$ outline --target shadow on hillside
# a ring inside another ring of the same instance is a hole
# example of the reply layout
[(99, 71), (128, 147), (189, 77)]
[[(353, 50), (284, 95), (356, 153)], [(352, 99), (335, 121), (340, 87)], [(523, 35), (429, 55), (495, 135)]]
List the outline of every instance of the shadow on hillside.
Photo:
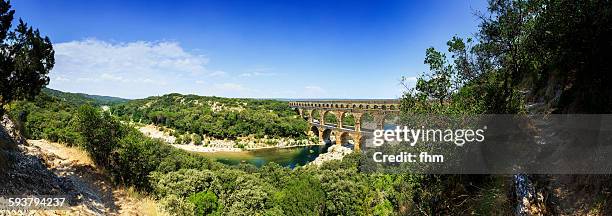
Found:
[(110, 213), (117, 213), (119, 209), (116, 205), (109, 179), (104, 175), (95, 170), (95, 168), (89, 165), (70, 165), (58, 168), (49, 168), (53, 160), (48, 160), (47, 155), (43, 154), (26, 154), (27, 149), (32, 147), (25, 147), (23, 148), (4, 150), (0, 151), (4, 161), (10, 161), (4, 170), (0, 171), (0, 195), (5, 196), (28, 196), (32, 195), (65, 197), (67, 203), (71, 206), (83, 205), (91, 213), (98, 215), (106, 215)]

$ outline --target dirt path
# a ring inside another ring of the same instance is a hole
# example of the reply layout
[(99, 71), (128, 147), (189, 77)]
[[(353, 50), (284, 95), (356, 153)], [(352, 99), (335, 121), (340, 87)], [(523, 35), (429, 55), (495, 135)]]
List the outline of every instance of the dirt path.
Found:
[(152, 200), (128, 189), (113, 187), (108, 176), (94, 165), (94, 164), (85, 152), (77, 148), (67, 147), (63, 145), (42, 140), (28, 140), (29, 145), (24, 145), (23, 148), (25, 154), (38, 157), (46, 166), (48, 170), (67, 182), (68, 187), (71, 192), (76, 195), (78, 205), (72, 207), (68, 210), (59, 210), (53, 211), (35, 212), (34, 215), (159, 215), (156, 203)]

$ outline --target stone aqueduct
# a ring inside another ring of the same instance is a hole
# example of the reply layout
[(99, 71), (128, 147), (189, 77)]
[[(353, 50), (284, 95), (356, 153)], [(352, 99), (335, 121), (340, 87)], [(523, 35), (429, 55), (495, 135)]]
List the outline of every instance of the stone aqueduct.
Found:
[[(375, 123), (375, 129), (383, 129), (386, 115), (390, 113), (399, 112), (399, 100), (324, 100), (322, 101), (295, 101), (289, 102), (289, 106), (294, 108), (298, 111), (300, 116), (308, 121), (310, 130), (319, 135), (319, 140), (324, 143), (333, 136), (337, 145), (345, 144), (350, 136), (354, 143), (354, 150), (359, 151), (366, 137), (372, 134), (372, 130), (368, 129), (362, 128), (362, 119), (365, 113), (372, 115)], [(352, 115), (354, 119), (354, 127), (342, 125), (345, 115)], [(337, 124), (325, 123), (325, 115), (329, 113), (333, 114), (336, 118)], [(316, 120), (314, 115), (318, 111), (320, 119)]]

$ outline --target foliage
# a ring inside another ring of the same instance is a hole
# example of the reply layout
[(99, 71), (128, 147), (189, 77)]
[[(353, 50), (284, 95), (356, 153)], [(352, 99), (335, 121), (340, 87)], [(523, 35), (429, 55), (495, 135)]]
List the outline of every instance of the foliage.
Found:
[(130, 185), (133, 185), (139, 188), (147, 188), (149, 185), (149, 173), (156, 170), (160, 165), (163, 159), (169, 156), (172, 151), (171, 147), (164, 144), (159, 141), (144, 138), (142, 134), (134, 129), (125, 129), (130, 131), (126, 135), (117, 140), (117, 148), (113, 154), (108, 156), (110, 161), (112, 159), (112, 172), (118, 182)]
[(67, 93), (45, 88), (43, 88), (42, 92), (32, 100), (28, 101), (15, 101), (8, 106), (8, 114), (19, 126), (24, 136), (30, 139), (45, 139), (70, 145), (77, 145), (82, 142), (82, 138), (76, 130), (76, 111), (80, 105), (88, 104), (95, 105), (101, 105), (105, 102), (87, 98), (83, 94)]
[(164, 210), (171, 215), (182, 216), (191, 216), (195, 214), (195, 208), (196, 208), (194, 204), (185, 200), (184, 198), (176, 196), (177, 195), (170, 195), (168, 196), (163, 198), (160, 203), (163, 207)]
[(115, 183), (135, 187), (158, 198), (169, 213), (177, 215), (193, 215), (197, 212), (209, 212), (213, 193), (217, 198), (216, 213), (236, 215), (300, 215), (304, 214), (313, 215), (335, 214), (348, 215), (384, 215), (399, 211), (401, 206), (410, 206), (419, 182), (417, 178), (393, 175), (372, 175), (360, 173), (358, 169), (361, 158), (358, 154), (347, 155), (342, 161), (334, 161), (323, 164), (320, 168), (312, 167), (305, 167), (293, 170), (271, 163), (259, 168), (248, 166), (229, 167), (201, 156), (176, 149), (161, 141), (146, 137), (130, 125), (122, 123), (114, 116), (105, 111), (87, 104), (78, 108), (72, 103), (42, 94), (39, 98), (32, 102), (16, 102), (10, 111), (17, 114), (23, 110), (29, 110), (27, 125), (34, 113), (43, 112), (51, 120), (51, 116), (63, 112), (72, 117), (69, 124), (53, 125), (41, 125), (42, 130), (49, 128), (70, 130), (77, 134), (81, 142), (72, 145), (82, 145), (95, 160), (111, 174)]
[(450, 95), (451, 87), (451, 77), (453, 74), (453, 67), (447, 64), (445, 55), (440, 52), (436, 51), (433, 47), (429, 47), (426, 51), (425, 63), (428, 64), (432, 73), (428, 75), (428, 79), (423, 77), (417, 79), (416, 90), (425, 94), (429, 98), (433, 98), (439, 100), (440, 104), (443, 104), (444, 100)]
[(355, 171), (357, 170), (345, 170), (342, 169), (338, 170), (321, 170), (322, 174), (319, 176), (322, 188), (325, 193), (325, 215), (353, 215), (362, 214), (367, 210), (365, 204), (366, 197), (370, 192), (369, 187), (364, 180), (363, 176)]
[(205, 191), (207, 192), (200, 192), (190, 195), (187, 200), (188, 201), (194, 204), (195, 208), (195, 215), (216, 215), (215, 211), (219, 208), (218, 201), (218, 200), (215, 194), (209, 191)]
[(288, 179), (280, 191), (274, 195), (275, 204), (281, 209), (284, 215), (322, 215), (325, 202), (325, 195), (321, 187), (321, 183), (313, 176), (306, 174), (302, 174)]
[[(178, 134), (197, 134), (210, 136), (223, 139), (228, 138), (232, 139), (243, 136), (254, 135), (261, 137), (267, 135), (273, 137), (304, 137), (307, 126), (306, 122), (298, 118), (297, 113), (289, 108), (286, 102), (271, 100), (241, 99), (197, 96), (193, 95), (182, 95), (174, 93), (158, 97), (151, 97), (144, 99), (131, 101), (127, 103), (117, 105), (112, 107), (113, 112), (125, 120), (130, 120), (143, 123), (151, 123), (176, 129)], [(183, 143), (186, 138), (182, 138)]]
[(81, 138), (74, 128), (74, 114), (77, 108), (58, 98), (52, 97), (44, 93), (37, 96), (32, 102), (24, 101), (16, 101), (9, 106), (8, 113), (11, 118), (15, 121), (20, 128), (24, 136), (31, 139), (45, 139), (57, 142), (65, 143), (69, 145), (75, 144), (80, 142)]
[[(608, 113), (612, 111), (612, 89), (606, 86), (612, 81), (610, 71), (612, 63), (604, 57), (612, 47), (610, 40), (612, 33), (612, 5), (607, 1), (521, 1), (503, 0), (489, 2), (489, 14), (480, 14), (481, 22), (476, 41), (454, 37), (447, 42), (450, 58), (433, 48), (427, 49), (425, 63), (430, 66), (430, 72), (418, 79), (416, 88), (408, 89), (401, 102), (402, 115), (406, 117), (415, 114), (437, 114), (442, 115), (490, 113), (494, 114), (535, 113)], [(505, 196), (507, 189), (503, 184), (493, 184), (499, 177), (487, 176), (428, 175), (423, 177), (423, 183), (412, 191), (417, 194), (414, 204), (421, 214), (472, 214), (475, 206), (478, 213), (488, 213), (504, 214), (512, 210), (505, 208), (492, 208), (493, 205), (509, 206), (508, 200), (496, 198)]]
[(10, 1), (0, 0), (0, 116), (4, 115), (5, 110), (4, 106), (15, 100), (26, 99), (30, 99), (36, 96), (44, 86), (48, 85), (49, 79), (47, 75), (55, 64), (54, 51), (49, 37), (41, 37), (39, 30), (28, 26), (21, 18), (16, 28), (11, 29), (13, 18), (15, 11), (11, 9)]
[(196, 134), (192, 135), (192, 141), (193, 141), (195, 145), (201, 145), (202, 143), (202, 136), (198, 135), (199, 134)]
[(78, 109), (76, 119), (76, 128), (83, 137), (83, 145), (82, 145), (96, 163), (104, 167), (110, 165), (110, 155), (113, 155), (118, 146), (119, 137), (122, 137), (125, 132), (125, 128), (122, 128), (116, 120), (106, 112), (100, 112), (90, 105), (83, 105)]
[(176, 195), (180, 197), (185, 197), (200, 191), (207, 191), (212, 189), (212, 183), (216, 178), (214, 173), (208, 170), (180, 169), (180, 170), (163, 174), (159, 172), (152, 173), (151, 181), (153, 184), (153, 190), (156, 195), (160, 197), (171, 195)]

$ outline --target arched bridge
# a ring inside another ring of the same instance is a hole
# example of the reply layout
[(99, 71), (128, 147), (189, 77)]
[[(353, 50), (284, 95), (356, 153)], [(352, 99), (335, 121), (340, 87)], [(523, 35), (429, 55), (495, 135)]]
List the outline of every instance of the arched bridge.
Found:
[[(331, 142), (331, 137), (335, 137), (335, 143), (339, 145), (347, 143), (349, 138), (353, 140), (354, 150), (359, 151), (367, 135), (372, 135), (373, 129), (367, 129), (362, 127), (362, 123), (363, 118), (366, 113), (372, 116), (375, 123), (375, 129), (383, 129), (385, 122), (385, 116), (390, 113), (399, 112), (399, 100), (313, 100), (311, 101), (293, 101), (289, 102), (289, 106), (298, 110), (300, 116), (308, 121), (311, 131), (319, 137), (320, 142)], [(336, 124), (328, 123), (324, 120), (327, 114), (333, 114), (336, 119)], [(354, 122), (354, 126), (349, 126), (343, 125), (343, 118), (353, 118)], [(320, 117), (318, 119), (314, 118), (316, 114)]]

